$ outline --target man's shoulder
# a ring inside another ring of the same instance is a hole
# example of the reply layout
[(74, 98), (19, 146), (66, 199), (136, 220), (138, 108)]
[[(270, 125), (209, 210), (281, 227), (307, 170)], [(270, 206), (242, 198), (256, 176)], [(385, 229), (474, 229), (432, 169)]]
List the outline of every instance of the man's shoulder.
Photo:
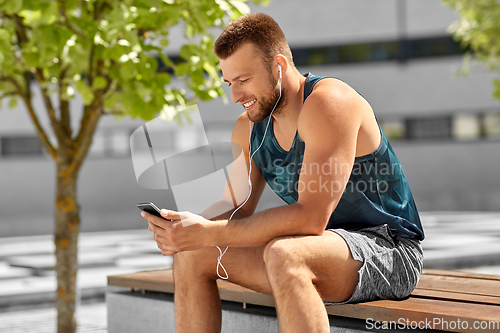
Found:
[(298, 122), (299, 132), (302, 138), (306, 137), (310, 135), (314, 136), (319, 134), (318, 132), (327, 128), (330, 135), (337, 136), (335, 133), (345, 133), (346, 129), (349, 133), (357, 132), (363, 120), (365, 114), (372, 111), (367, 101), (355, 90), (346, 83), (336, 78), (325, 78), (317, 82), (313, 90), (304, 103), (300, 113)]
[(364, 107), (366, 107), (366, 102), (362, 96), (357, 93), (358, 92), (341, 80), (334, 78), (324, 78), (316, 83), (314, 88), (304, 103), (298, 120), (306, 121), (314, 119), (328, 118), (333, 117), (337, 118), (350, 117), (355, 117), (356, 113)]
[(355, 100), (362, 97), (357, 93), (358, 92), (345, 82), (340, 79), (333, 77), (324, 77), (316, 83), (311, 93), (306, 100), (307, 103), (310, 100), (325, 99), (332, 102), (339, 103)]
[(248, 145), (249, 137), (253, 122), (250, 121), (246, 112), (243, 112), (238, 118), (233, 128), (232, 137), (232, 142), (238, 144), (243, 147), (247, 147)]

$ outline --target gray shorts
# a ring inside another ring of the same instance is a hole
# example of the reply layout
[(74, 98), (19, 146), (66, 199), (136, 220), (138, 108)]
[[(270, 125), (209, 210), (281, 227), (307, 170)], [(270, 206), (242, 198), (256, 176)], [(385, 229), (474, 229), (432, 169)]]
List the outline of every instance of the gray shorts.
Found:
[(384, 225), (353, 231), (347, 231), (343, 229), (330, 229), (342, 237), (346, 242), (354, 259), (364, 263), (358, 272), (359, 276), (357, 285), (351, 297), (346, 301), (339, 303), (325, 302), (326, 305), (351, 303), (381, 299), (401, 299), (409, 296), (418, 283), (422, 271), (423, 261), (423, 252), (419, 241), (408, 239), (398, 236), (393, 236), (388, 226)]

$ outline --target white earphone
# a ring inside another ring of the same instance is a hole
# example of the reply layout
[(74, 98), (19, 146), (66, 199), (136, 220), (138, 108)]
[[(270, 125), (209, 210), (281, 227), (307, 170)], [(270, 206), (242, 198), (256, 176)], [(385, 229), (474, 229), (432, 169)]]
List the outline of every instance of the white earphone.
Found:
[[(263, 138), (260, 144), (256, 150), (250, 155), (249, 160), (249, 170), (248, 177), (249, 189), (249, 193), (245, 201), (239, 206), (235, 209), (231, 215), (228, 220), (231, 220), (234, 214), (249, 200), (252, 190), (251, 174), (252, 166), (252, 162), (253, 156), (261, 147), (264, 141), (269, 125), (272, 115), (275, 109), (281, 98), (282, 90), (282, 66), (278, 65), (279, 74), (280, 94), (269, 116), (269, 119), (266, 126), (264, 133)], [(228, 279), (228, 274), (221, 262), (222, 258), (228, 249), (228, 246), (223, 252), (219, 246), (215, 246), (219, 251), (220, 255), (217, 259), (217, 263), (216, 272), (219, 278), (224, 280)], [(249, 152), (251, 152), (251, 132), (250, 130), (249, 145)], [(224, 272), (225, 276), (222, 276), (219, 272), (219, 267), (221, 267)]]

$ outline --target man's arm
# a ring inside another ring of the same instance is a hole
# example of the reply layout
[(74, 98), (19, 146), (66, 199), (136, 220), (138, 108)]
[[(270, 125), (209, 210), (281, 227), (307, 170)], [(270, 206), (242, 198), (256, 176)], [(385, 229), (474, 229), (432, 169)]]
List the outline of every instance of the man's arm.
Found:
[(276, 237), (291, 235), (321, 235), (342, 194), (349, 179), (355, 157), (358, 132), (361, 124), (363, 109), (369, 107), (365, 100), (351, 88), (341, 82), (332, 80), (318, 86), (303, 106), (299, 120), (299, 133), (306, 146), (298, 187), (299, 197), (296, 204), (275, 208), (235, 221), (228, 221), (212, 226), (216, 231), (207, 233), (215, 237), (209, 242), (234, 247), (263, 246)]
[(259, 201), (265, 186), (265, 180), (254, 162), (252, 162), (252, 173), (251, 177), (252, 183), (252, 187), (251, 194), (247, 201), (241, 208), (237, 209), (248, 197), (249, 191), (249, 174), (249, 138), (251, 129), (249, 120), (245, 111), (237, 120), (232, 133), (233, 153), (234, 161), (229, 173), (227, 182), (221, 199), (210, 206), (200, 215), (212, 221), (229, 219), (232, 213), (237, 210), (232, 219), (243, 218), (253, 214)]

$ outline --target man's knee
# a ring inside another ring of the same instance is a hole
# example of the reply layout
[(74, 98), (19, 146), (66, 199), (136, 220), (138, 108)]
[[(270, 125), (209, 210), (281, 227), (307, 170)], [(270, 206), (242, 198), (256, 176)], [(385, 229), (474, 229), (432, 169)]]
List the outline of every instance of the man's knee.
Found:
[(302, 256), (300, 254), (293, 239), (289, 237), (281, 237), (275, 239), (268, 243), (264, 251), (264, 260), (266, 267), (268, 277), (271, 282), (286, 279), (303, 277), (307, 267)]
[(208, 271), (208, 262), (212, 263), (213, 259), (208, 257), (208, 251), (197, 250), (195, 251), (185, 251), (174, 254), (173, 263), (173, 269), (174, 277), (187, 274), (191, 276), (202, 275)]

